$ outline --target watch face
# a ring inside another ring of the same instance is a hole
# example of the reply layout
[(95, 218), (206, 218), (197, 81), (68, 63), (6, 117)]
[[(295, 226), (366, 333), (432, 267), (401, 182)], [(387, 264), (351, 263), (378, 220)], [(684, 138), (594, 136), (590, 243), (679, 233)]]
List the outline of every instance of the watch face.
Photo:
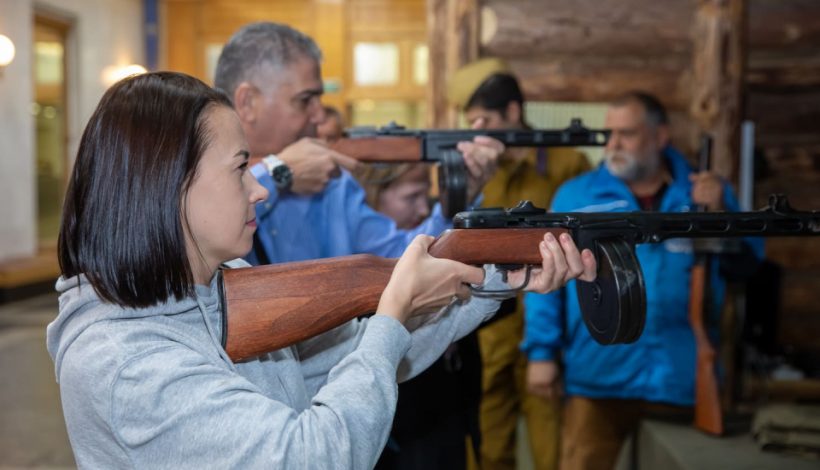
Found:
[(278, 189), (289, 189), (292, 183), (292, 173), (290, 169), (287, 165), (281, 164), (274, 168), (271, 175)]

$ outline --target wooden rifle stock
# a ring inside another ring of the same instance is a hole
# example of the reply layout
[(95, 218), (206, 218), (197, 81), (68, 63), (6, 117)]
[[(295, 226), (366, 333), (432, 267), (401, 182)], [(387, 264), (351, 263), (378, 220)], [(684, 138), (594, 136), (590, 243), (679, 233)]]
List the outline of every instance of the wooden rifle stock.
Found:
[(389, 137), (373, 136), (375, 137), (351, 138), (342, 138), (331, 145), (334, 150), (363, 162), (418, 162), (423, 160), (420, 137)]
[(719, 398), (719, 388), (715, 372), (715, 364), (716, 352), (708, 337), (703, 319), (707, 274), (708, 269), (705, 262), (701, 261), (693, 266), (691, 274), (689, 317), (696, 343), (696, 362), (694, 422), (695, 427), (709, 434), (718, 435), (723, 434), (723, 422), (721, 406)]
[[(706, 293), (708, 278), (709, 254), (699, 253), (696, 257), (691, 273), (690, 288), (689, 321), (692, 328), (696, 343), (695, 400), (694, 415), (694, 426), (701, 431), (715, 435), (723, 435), (723, 419), (715, 367), (716, 350), (709, 340), (704, 320), (704, 311), (706, 307)], [(700, 152), (700, 171), (708, 171), (711, 152), (711, 136), (703, 135)], [(698, 211), (705, 211), (704, 207), (699, 207)]]
[(375, 310), (380, 296), (389, 279), (396, 260), (367, 255), (357, 255), (346, 257), (269, 265), (250, 268), (226, 269), (221, 272), (221, 282), (223, 322), (223, 344), (231, 359), (236, 362), (284, 347), (333, 328), (361, 314)]
[[(382, 293), (390, 278), (396, 260), (369, 255), (354, 255), (341, 257), (254, 267), (222, 270), (219, 275), (224, 329), (222, 343), (230, 358), (237, 362), (294, 344), (327, 331), (361, 315), (375, 311)], [(546, 232), (552, 232), (556, 237), (568, 230), (560, 228), (518, 229), (476, 230), (458, 229), (445, 231), (430, 247), (429, 252), (433, 256), (475, 265), (487, 264), (540, 265), (542, 259), (537, 246)]]

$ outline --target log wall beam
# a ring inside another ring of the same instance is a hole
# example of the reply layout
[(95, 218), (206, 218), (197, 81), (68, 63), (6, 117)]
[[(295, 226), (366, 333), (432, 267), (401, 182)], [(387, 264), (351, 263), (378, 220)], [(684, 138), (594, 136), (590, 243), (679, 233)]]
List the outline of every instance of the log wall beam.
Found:
[(607, 102), (628, 90), (639, 89), (655, 94), (670, 108), (687, 109), (690, 101), (691, 83), (691, 56), (678, 58), (674, 57), (653, 60), (641, 59), (615, 61), (607, 57), (572, 57), (555, 56), (538, 60), (526, 59), (514, 59), (509, 61), (512, 68), (520, 80), (525, 95), (528, 100), (543, 101), (564, 101)]
[(702, 131), (711, 134), (713, 138), (712, 169), (724, 178), (733, 179), (737, 167), (738, 131), (745, 62), (745, 50), (744, 37), (746, 0), (698, 0), (693, 31), (693, 86), (690, 110), (691, 115)]
[(485, 17), (489, 15), (497, 20), (491, 31), (484, 35), (481, 46), (481, 55), (528, 58), (554, 55), (616, 57), (652, 57), (689, 56), (691, 52), (691, 42), (689, 26), (693, 18), (693, 0), (665, 0), (661, 1), (627, 0), (604, 2), (596, 0), (521, 0), (488, 0), (481, 2)]
[(820, 87), (820, 3), (816, 0), (748, 0), (748, 27), (746, 32), (748, 45), (748, 60), (746, 78), (747, 84), (759, 88), (775, 89), (809, 87)]
[(428, 123), (434, 127), (454, 127), (457, 123), (457, 110), (447, 102), (446, 91), (447, 78), (461, 66), (478, 58), (478, 43), (479, 25), (477, 0), (427, 0), (427, 18), (428, 42), (430, 49), (428, 100), (430, 104), (428, 115)]
[(748, 5), (749, 14), (748, 33), (748, 45), (751, 52), (766, 50), (812, 51), (820, 50), (820, 3), (816, 0), (749, 0)]

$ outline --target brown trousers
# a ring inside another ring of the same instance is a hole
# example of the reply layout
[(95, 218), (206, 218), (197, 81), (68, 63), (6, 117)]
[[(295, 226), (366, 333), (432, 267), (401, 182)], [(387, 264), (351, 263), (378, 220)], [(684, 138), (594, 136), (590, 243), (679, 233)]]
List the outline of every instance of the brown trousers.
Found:
[(653, 403), (637, 400), (605, 399), (593, 399), (574, 396), (568, 398), (564, 405), (560, 470), (610, 470), (614, 467), (620, 451), (626, 438), (636, 431), (641, 419), (648, 417), (660, 418), (678, 421), (692, 420), (692, 408)]
[(526, 419), (527, 436), (536, 470), (557, 470), (558, 458), (560, 422), (560, 404), (558, 400), (551, 401), (529, 394), (526, 390), (526, 358), (519, 348), (523, 333), (523, 315), (520, 310), (479, 329), (479, 341), (482, 358), (482, 394), (479, 419), (481, 433), (480, 470), (514, 470), (516, 466), (516, 439), (525, 437), (516, 435), (519, 417), (523, 414)]

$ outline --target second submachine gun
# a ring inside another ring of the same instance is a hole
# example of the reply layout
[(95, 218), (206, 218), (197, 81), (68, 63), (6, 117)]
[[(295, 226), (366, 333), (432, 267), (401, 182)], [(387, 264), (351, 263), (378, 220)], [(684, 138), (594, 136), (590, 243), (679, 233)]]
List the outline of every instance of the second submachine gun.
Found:
[(345, 136), (332, 145), (333, 149), (360, 161), (374, 163), (439, 162), (439, 191), (443, 213), (449, 217), (467, 208), (467, 176), (462, 156), (456, 147), (459, 142), (472, 140), (477, 136), (488, 136), (500, 141), (507, 147), (558, 147), (605, 146), (609, 135), (609, 130), (595, 130), (585, 127), (580, 119), (574, 117), (566, 129), (493, 129), (471, 130), (443, 129), (408, 129), (394, 123), (379, 128), (371, 127), (350, 128), (345, 131)]

